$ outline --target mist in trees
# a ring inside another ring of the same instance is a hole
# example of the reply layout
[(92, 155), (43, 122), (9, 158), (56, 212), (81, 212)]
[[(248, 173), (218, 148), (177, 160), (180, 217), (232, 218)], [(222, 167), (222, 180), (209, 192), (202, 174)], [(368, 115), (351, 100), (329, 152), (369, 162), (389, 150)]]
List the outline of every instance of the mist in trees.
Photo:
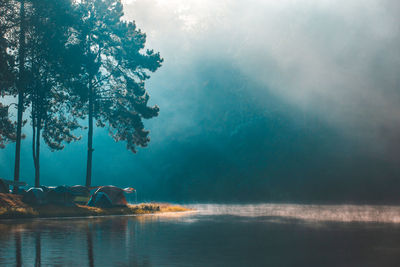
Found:
[[(19, 182), (21, 142), (24, 136), (23, 131), (30, 127), (32, 131), (32, 154), (35, 170), (35, 187), (40, 186), (40, 157), (41, 139), (52, 151), (64, 149), (65, 144), (82, 139), (74, 130), (87, 130), (88, 138), (86, 187), (91, 185), (94, 122), (99, 127), (107, 127), (112, 138), (117, 141), (125, 141), (129, 150), (136, 153), (136, 146), (146, 147), (149, 141), (149, 131), (145, 130), (142, 120), (158, 116), (159, 106), (148, 107), (149, 96), (145, 89), (145, 81), (150, 78), (149, 73), (156, 71), (164, 60), (154, 50), (145, 50), (146, 35), (136, 28), (135, 22), (122, 21), (123, 7), (119, 0), (56, 1), (46, 0), (26, 0), (14, 1), (10, 0), (0, 3), (0, 87), (2, 98), (0, 105), (0, 148), (11, 142), (16, 141), (14, 180)], [(12, 111), (17, 114), (16, 119), (11, 116)]]

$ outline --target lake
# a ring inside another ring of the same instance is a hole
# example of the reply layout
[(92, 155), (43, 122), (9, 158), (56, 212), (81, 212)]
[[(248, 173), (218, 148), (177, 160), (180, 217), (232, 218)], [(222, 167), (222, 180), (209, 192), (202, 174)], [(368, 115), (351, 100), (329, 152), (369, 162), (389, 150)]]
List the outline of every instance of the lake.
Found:
[(201, 204), (189, 206), (197, 210), (192, 212), (136, 216), (120, 216), (99, 218), (12, 220), (0, 222), (0, 266), (400, 266), (400, 207), (390, 206), (319, 205), (268, 204), (246, 205), (230, 205)]

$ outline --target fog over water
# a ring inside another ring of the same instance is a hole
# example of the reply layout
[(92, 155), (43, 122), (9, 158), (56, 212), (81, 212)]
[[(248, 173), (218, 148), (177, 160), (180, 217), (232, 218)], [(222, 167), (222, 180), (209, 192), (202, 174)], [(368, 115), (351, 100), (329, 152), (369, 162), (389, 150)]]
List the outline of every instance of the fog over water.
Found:
[(173, 213), (139, 216), (110, 216), (99, 218), (12, 220), (3, 220), (0, 224), (0, 266), (175, 266), (340, 266), (398, 266), (399, 258), (397, 237), (400, 232), (399, 217), (395, 223), (387, 215), (391, 212), (398, 212), (398, 208), (388, 207), (378, 210), (372, 206), (330, 206), (284, 205), (217, 205), (196, 205), (197, 211), (193, 212)]
[(189, 205), (188, 207), (193, 208), (195, 213), (202, 215), (218, 215), (216, 216), (224, 215), (244, 217), (259, 218), (262, 222), (262, 217), (268, 221), (272, 218), (277, 218), (280, 220), (298, 220), (311, 223), (332, 222), (339, 222), (378, 223), (391, 223), (395, 224), (400, 223), (400, 208), (396, 206), (380, 206), (358, 205), (311, 205), (289, 204), (264, 204), (228, 205), (201, 204)]
[[(160, 106), (160, 116), (145, 123), (151, 131), (151, 141), (148, 148), (140, 149), (137, 155), (130, 154), (122, 143), (114, 143), (104, 130), (96, 128), (94, 143), (93, 183), (132, 186), (138, 189), (139, 200), (157, 200), (187, 202), (305, 202), (398, 204), (400, 200), (399, 136), (400, 132), (400, 19), (397, 12), (400, 8), (398, 1), (384, 0), (352, 1), (314, 0), (299, 1), (189, 0), (125, 0), (125, 18), (136, 20), (137, 26), (147, 33), (148, 47), (160, 52), (166, 61), (147, 83), (152, 103)], [(64, 151), (52, 153), (43, 146), (42, 169), (43, 184), (82, 184), (84, 180), (86, 153), (86, 132), (81, 142), (67, 146)], [(33, 166), (31, 157), (30, 128), (26, 126), (27, 139), (22, 142), (21, 180), (33, 183)], [(15, 145), (0, 151), (0, 177), (11, 178)]]

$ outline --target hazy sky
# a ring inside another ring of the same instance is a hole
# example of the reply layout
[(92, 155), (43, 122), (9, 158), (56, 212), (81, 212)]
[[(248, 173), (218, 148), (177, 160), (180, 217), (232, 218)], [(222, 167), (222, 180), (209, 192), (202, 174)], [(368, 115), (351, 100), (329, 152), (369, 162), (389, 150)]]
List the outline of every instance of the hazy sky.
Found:
[[(166, 60), (163, 69), (155, 76), (155, 80), (163, 75), (195, 75), (184, 71), (195, 62), (211, 60), (225, 60), (239, 69), (247, 78), (258, 82), (275, 95), (306, 111), (319, 114), (321, 118), (340, 129), (347, 134), (372, 138), (396, 138), (400, 121), (399, 95), (400, 79), (399, 71), (400, 63), (400, 19), (397, 12), (400, 8), (398, 1), (364, 0), (339, 1), (317, 0), (292, 1), (288, 0), (274, 1), (204, 0), (126, 0), (126, 18), (136, 20), (138, 26), (148, 34), (148, 45), (160, 51)], [(153, 97), (157, 96), (162, 87), (153, 89)]]
[[(400, 2), (393, 0), (352, 0), (348, 1), (308, 0), (299, 1), (281, 0), (125, 0), (125, 19), (136, 21), (137, 26), (147, 34), (147, 47), (160, 52), (165, 61), (162, 66), (147, 83), (152, 103), (160, 106), (160, 116), (145, 123), (151, 131), (151, 144), (134, 155), (127, 151), (123, 143), (114, 143), (104, 130), (96, 129), (94, 143), (94, 184), (110, 183), (138, 188), (144, 200), (186, 200), (317, 201), (391, 201), (399, 198), (396, 188), (400, 188), (400, 129), (400, 15)], [(85, 175), (86, 145), (86, 132), (83, 140), (67, 147), (64, 151), (51, 153), (43, 146), (42, 175), (44, 184), (64, 183), (69, 184), (82, 183)], [(22, 180), (34, 181), (29, 136), (22, 146)], [(15, 145), (11, 145), (0, 153), (0, 176), (11, 178)], [(30, 130), (27, 126), (25, 132), (29, 135)]]

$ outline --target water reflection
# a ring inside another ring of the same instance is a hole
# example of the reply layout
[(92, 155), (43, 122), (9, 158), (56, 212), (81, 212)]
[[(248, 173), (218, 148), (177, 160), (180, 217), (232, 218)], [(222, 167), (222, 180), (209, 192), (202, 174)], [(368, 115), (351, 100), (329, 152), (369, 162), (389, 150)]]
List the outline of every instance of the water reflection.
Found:
[(16, 266), (18, 267), (22, 266), (21, 248), (21, 236), (20, 232), (16, 232), (15, 235), (15, 241), (16, 259)]
[(35, 267), (40, 267), (41, 265), (41, 235), (40, 231), (39, 231), (35, 233), (35, 248), (36, 252), (35, 257)]
[(93, 248), (93, 235), (92, 228), (91, 224), (89, 224), (86, 231), (87, 241), (88, 257), (89, 267), (94, 267), (94, 263)]
[(129, 216), (79, 219), (7, 221), (0, 222), (0, 266), (155, 266), (396, 266), (400, 259), (400, 226), (396, 224), (371, 223), (298, 220), (298, 218), (273, 216), (260, 211), (261, 207), (254, 207), (254, 213), (245, 215), (242, 211), (244, 207), (220, 205), (211, 207), (204, 205), (198, 207), (198, 212), (131, 217)]

